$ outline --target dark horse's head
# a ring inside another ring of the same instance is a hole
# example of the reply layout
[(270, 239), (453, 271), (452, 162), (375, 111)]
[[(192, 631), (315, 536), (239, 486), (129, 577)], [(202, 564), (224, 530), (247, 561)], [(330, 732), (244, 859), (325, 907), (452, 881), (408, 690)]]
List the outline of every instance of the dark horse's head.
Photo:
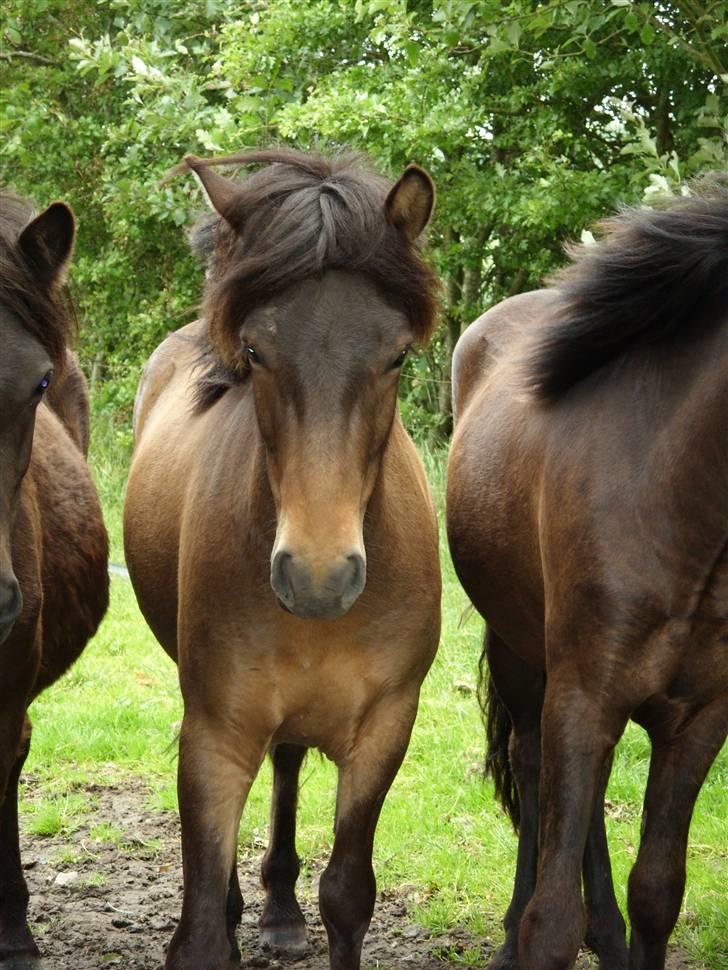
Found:
[(29, 465), (37, 406), (52, 377), (53, 369), (62, 365), (65, 345), (73, 327), (73, 316), (66, 302), (61, 283), (72, 249), (75, 223), (71, 211), (63, 203), (55, 203), (34, 219), (30, 204), (4, 191), (0, 196), (0, 644), (6, 639), (22, 608), (22, 597), (13, 566), (13, 532), (18, 509), (20, 485)]
[[(277, 511), (277, 528), (271, 561), (271, 585), (282, 605), (297, 616), (334, 618), (345, 614), (364, 588), (367, 573), (362, 524), (394, 418), (400, 370), (411, 347), (426, 342), (433, 330), (436, 305), (436, 279), (421, 257), (416, 243), (429, 219), (434, 204), (434, 186), (424, 170), (411, 165), (395, 186), (372, 172), (352, 153), (329, 160), (292, 151), (267, 151), (207, 161), (189, 157), (185, 163), (195, 172), (216, 215), (200, 226), (197, 235), (210, 260), (204, 308), (212, 349), (233, 380), (251, 380), (259, 428), (266, 447), (268, 476)], [(216, 162), (265, 165), (243, 182), (225, 178), (209, 166)]]

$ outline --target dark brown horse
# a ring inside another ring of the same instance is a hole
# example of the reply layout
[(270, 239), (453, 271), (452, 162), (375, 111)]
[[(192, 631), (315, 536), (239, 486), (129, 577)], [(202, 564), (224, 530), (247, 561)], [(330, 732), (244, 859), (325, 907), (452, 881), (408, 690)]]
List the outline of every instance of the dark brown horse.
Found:
[(296, 897), (295, 817), (299, 769), (307, 747), (317, 747), (339, 766), (334, 846), (318, 892), (334, 970), (356, 970), (375, 902), (372, 843), (381, 806), (406, 751), (423, 679), (438, 647), (440, 584), (435, 517), (422, 467), (398, 415), (398, 375), (410, 346), (426, 341), (434, 327), (435, 281), (416, 248), (433, 206), (433, 186), (427, 174), (412, 165), (393, 188), (350, 155), (330, 160), (287, 151), (232, 156), (228, 161), (266, 165), (243, 182), (223, 178), (204, 160), (188, 158), (215, 212), (195, 236), (209, 263), (203, 319), (168, 337), (147, 364), (136, 401), (136, 447), (125, 508), (126, 557), (141, 608), (162, 646), (177, 661), (185, 709), (180, 741), (179, 786), (184, 876), (183, 913), (167, 954), (167, 970), (219, 970), (238, 963), (235, 929), (243, 909), (236, 871), (236, 838), (245, 799), (267, 751), (275, 767), (270, 842), (261, 867), (266, 899), (259, 932), (270, 946), (293, 950), (305, 946), (305, 924)]
[[(602, 241), (581, 251), (553, 288), (509, 299), (473, 323), (458, 345), (454, 365), (457, 424), (449, 463), (448, 530), (455, 567), (471, 599), (488, 623), (485, 652), (490, 670), (489, 757), (502, 799), (520, 828), (515, 891), (505, 919), (506, 941), (490, 965), (499, 970), (567, 970), (584, 939), (599, 954), (602, 970), (661, 970), (668, 940), (678, 915), (685, 883), (686, 842), (694, 802), (728, 725), (728, 186), (715, 182), (661, 210), (633, 210), (606, 224)], [(653, 744), (639, 853), (629, 881), (630, 949), (613, 892), (603, 819), (604, 795), (613, 749), (630, 717), (645, 728)]]
[(35, 218), (28, 203), (6, 193), (0, 193), (0, 961), (17, 962), (38, 953), (26, 921), (28, 894), (20, 862), (17, 807), (18, 778), (30, 746), (30, 723), (26, 711), (34, 697), (59, 677), (77, 657), (105, 614), (108, 598), (107, 541), (97, 497), (85, 461), (88, 433), (88, 406), (83, 376), (67, 347), (75, 319), (61, 286), (74, 241), (74, 220), (69, 208), (57, 202)]

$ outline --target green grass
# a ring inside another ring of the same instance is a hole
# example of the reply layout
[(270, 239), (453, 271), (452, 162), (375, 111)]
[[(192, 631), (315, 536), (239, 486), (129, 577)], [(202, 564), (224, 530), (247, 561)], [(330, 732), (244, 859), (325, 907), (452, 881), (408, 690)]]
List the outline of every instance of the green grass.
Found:
[[(377, 836), (375, 865), (380, 887), (404, 890), (414, 902), (417, 918), (436, 931), (459, 924), (499, 941), (502, 937), (501, 918), (509, 900), (515, 859), (516, 837), (494, 801), (491, 784), (480, 781), (484, 740), (474, 691), (483, 624), (471, 610), (457, 580), (441, 536), (444, 589), (443, 635), (440, 650), (423, 690), (420, 710), (408, 756), (385, 804)], [(35, 728), (29, 768), (40, 787), (31, 803), (23, 802), (26, 830), (48, 834), (73, 831), (85, 809), (79, 786), (89, 782), (116, 783), (140, 777), (150, 790), (149, 811), (175, 808), (176, 736), (182, 712), (175, 670), (138, 613), (129, 581), (114, 577), (110, 610), (100, 632), (70, 673), (36, 702), (32, 711)], [(725, 889), (728, 879), (725, 790), (728, 779), (728, 758), (725, 751), (713, 768), (696, 806), (688, 857), (688, 887), (674, 938), (705, 968), (728, 969), (728, 912)], [(620, 744), (609, 788), (608, 826), (614, 873), (623, 912), (627, 877), (638, 847), (641, 805), (650, 751), (643, 731), (631, 725)], [(307, 863), (325, 856), (330, 847), (336, 772), (331, 764), (312, 755), (302, 770), (299, 849), (304, 861), (304, 883)], [(121, 498), (129, 451), (129, 434), (109, 422), (98, 422), (92, 458), (111, 536), (112, 560), (121, 562)], [(251, 793), (239, 834), (242, 851), (259, 854), (266, 840), (271, 771), (266, 763)], [(428, 455), (425, 460), (441, 506), (444, 481), (443, 457)], [(94, 839), (112, 842), (121, 836), (110, 818), (107, 827), (95, 830)], [(459, 958), (476, 967), (481, 955), (475, 949)]]

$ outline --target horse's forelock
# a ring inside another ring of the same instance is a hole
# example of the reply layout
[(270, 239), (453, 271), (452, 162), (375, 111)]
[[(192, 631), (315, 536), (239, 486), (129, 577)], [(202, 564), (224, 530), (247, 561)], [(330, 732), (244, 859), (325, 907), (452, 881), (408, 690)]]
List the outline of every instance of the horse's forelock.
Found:
[(211, 340), (229, 366), (244, 313), (269, 300), (289, 286), (330, 269), (351, 269), (369, 276), (382, 290), (400, 303), (410, 319), (417, 343), (426, 344), (434, 328), (438, 301), (436, 277), (417, 250), (386, 219), (385, 202), (392, 184), (369, 168), (361, 155), (349, 152), (329, 158), (286, 150), (274, 150), (229, 156), (210, 162), (265, 165), (238, 184), (238, 193), (226, 204), (225, 219), (216, 215), (204, 217), (190, 236), (193, 249), (207, 261), (210, 270), (204, 300), (204, 313), (210, 324)]

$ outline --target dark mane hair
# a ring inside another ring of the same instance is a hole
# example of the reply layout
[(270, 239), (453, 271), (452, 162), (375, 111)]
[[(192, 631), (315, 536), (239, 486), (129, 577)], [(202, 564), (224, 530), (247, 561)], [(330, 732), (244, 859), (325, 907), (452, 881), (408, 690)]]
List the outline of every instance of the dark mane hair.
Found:
[(701, 327), (720, 320), (721, 305), (728, 316), (728, 178), (714, 175), (693, 184), (689, 195), (672, 198), (664, 207), (628, 209), (596, 226), (601, 240), (595, 244), (570, 248), (572, 264), (552, 278), (562, 297), (559, 319), (535, 334), (524, 362), (524, 376), (531, 393), (543, 400), (554, 400), (597, 369), (625, 354), (633, 347), (655, 342), (679, 333), (694, 334)]
[(434, 331), (438, 302), (436, 277), (419, 252), (385, 217), (385, 201), (393, 184), (370, 169), (361, 155), (349, 152), (327, 158), (284, 149), (243, 153), (205, 162), (264, 166), (236, 184), (234, 200), (226, 207), (225, 220), (215, 213), (203, 218), (191, 232), (191, 247), (208, 262), (208, 277), (203, 302), (203, 314), (208, 323), (210, 343), (218, 359), (201, 379), (200, 403), (210, 402), (223, 393), (227, 382), (244, 379), (248, 365), (241, 354), (238, 335), (243, 314), (295, 283), (320, 274), (329, 269), (343, 268), (361, 272), (370, 278), (409, 318), (418, 344), (426, 344)]
[(67, 346), (76, 335), (76, 317), (70, 297), (65, 287), (45, 284), (24, 257), (17, 244), (21, 232), (36, 214), (31, 203), (7, 191), (0, 191), (0, 304), (6, 307), (18, 317), (27, 331), (43, 345), (57, 369), (62, 369)]

